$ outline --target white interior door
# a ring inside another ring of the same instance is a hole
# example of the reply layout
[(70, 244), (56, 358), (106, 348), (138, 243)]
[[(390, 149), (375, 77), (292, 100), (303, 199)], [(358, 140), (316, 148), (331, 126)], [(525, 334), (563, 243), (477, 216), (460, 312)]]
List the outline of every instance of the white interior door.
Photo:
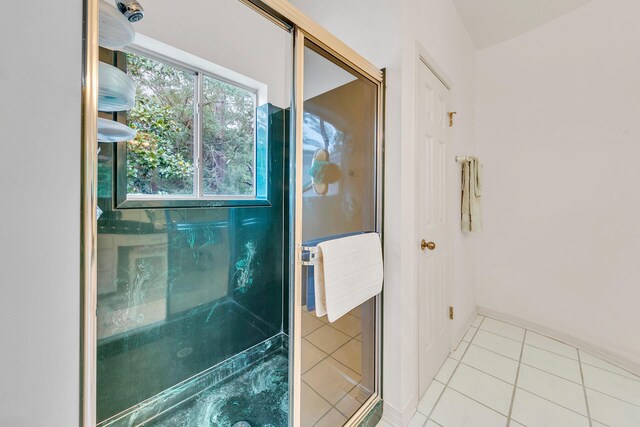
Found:
[(417, 229), (416, 249), (419, 253), (419, 302), (419, 392), (423, 394), (450, 351), (448, 290), (451, 277), (450, 267), (452, 246), (452, 240), (449, 232), (451, 219), (447, 211), (447, 185), (450, 137), (448, 115), (450, 103), (449, 90), (421, 60), (418, 70), (417, 105), (417, 183), (416, 187), (417, 217)]

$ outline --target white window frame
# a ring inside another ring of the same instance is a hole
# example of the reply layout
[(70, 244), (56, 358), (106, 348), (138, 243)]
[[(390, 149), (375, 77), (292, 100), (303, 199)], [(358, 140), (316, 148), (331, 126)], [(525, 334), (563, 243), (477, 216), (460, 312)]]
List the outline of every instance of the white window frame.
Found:
[[(189, 73), (195, 75), (194, 96), (193, 164), (193, 194), (189, 195), (127, 194), (126, 201), (212, 201), (257, 200), (257, 138), (257, 107), (267, 103), (267, 85), (263, 83), (182, 50), (136, 32), (135, 40), (122, 51), (126, 53), (131, 53), (151, 59)], [(203, 89), (203, 82), (205, 77), (215, 79), (246, 90), (255, 94), (254, 100), (253, 159), (253, 193), (248, 195), (205, 195), (203, 189), (202, 147), (203, 107), (202, 97)]]

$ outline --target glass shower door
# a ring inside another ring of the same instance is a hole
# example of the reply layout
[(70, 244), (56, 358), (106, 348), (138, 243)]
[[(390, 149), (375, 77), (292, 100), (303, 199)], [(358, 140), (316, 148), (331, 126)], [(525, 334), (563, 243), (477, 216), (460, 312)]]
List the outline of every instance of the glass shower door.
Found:
[[(305, 40), (303, 53), (298, 50), (304, 65), (302, 94), (298, 94), (297, 103), (302, 102), (302, 117), (298, 116), (298, 126), (302, 125), (298, 143), (299, 180), (298, 191), (300, 239), (304, 248), (313, 247), (323, 241), (369, 232), (379, 232), (379, 208), (377, 176), (378, 168), (378, 102), (379, 86), (340, 62), (312, 42)], [(301, 265), (298, 287), (299, 327), (295, 338), (300, 340), (300, 352), (299, 413), (301, 426), (322, 425), (338, 426), (349, 425), (359, 416), (362, 408), (378, 396), (378, 297), (372, 298), (333, 322), (316, 314), (314, 286), (314, 266)]]
[[(114, 142), (101, 136), (96, 159), (98, 220), (91, 224), (97, 234), (95, 293), (96, 307), (95, 372), (95, 417), (99, 427), (133, 426), (208, 427), (243, 425), (283, 427), (288, 424), (288, 350), (286, 323), (289, 255), (287, 233), (288, 171), (285, 167), (292, 85), (292, 35), (289, 26), (278, 25), (237, 0), (196, 0), (189, 3), (198, 14), (176, 14), (175, 2), (160, 0), (146, 3), (144, 20), (135, 23), (136, 39), (121, 50), (100, 48), (100, 67), (132, 84), (135, 104), (125, 113), (98, 103), (100, 122), (135, 130), (133, 139)], [(100, 96), (107, 92), (109, 80), (101, 76)]]

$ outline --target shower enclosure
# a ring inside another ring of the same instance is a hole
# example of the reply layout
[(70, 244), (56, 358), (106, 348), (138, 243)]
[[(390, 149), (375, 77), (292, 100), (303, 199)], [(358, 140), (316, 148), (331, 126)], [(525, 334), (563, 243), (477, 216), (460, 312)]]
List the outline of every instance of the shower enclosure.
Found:
[[(380, 325), (381, 295), (373, 298), (332, 323), (315, 314), (311, 289), (313, 272), (305, 250), (322, 241), (365, 232), (381, 232), (383, 76), (379, 71), (284, 1), (198, 0), (190, 3), (191, 11), (177, 10), (175, 2), (159, 0), (144, 2), (144, 18), (132, 24), (135, 37), (124, 46), (104, 46), (108, 35), (102, 13), (113, 12), (103, 0), (86, 0), (86, 45), (83, 162), (83, 264), (84, 350), (82, 419), (85, 426), (253, 426), (372, 425), (380, 416)], [(130, 104), (117, 102), (125, 86), (135, 87)], [(106, 71), (128, 83), (120, 88), (111, 87)]]

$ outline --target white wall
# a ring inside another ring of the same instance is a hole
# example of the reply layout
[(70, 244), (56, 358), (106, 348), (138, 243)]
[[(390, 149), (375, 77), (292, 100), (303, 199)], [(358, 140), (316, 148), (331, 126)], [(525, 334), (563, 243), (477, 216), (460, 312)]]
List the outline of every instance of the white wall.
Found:
[[(453, 132), (452, 163), (454, 154), (467, 154), (473, 151), (475, 126), (475, 50), (452, 3), (448, 0), (404, 0), (400, 3), (393, 0), (360, 1), (348, 2), (333, 0), (320, 2), (311, 0), (295, 0), (291, 2), (380, 68), (387, 68), (385, 163), (385, 256), (383, 388), (385, 404), (385, 416), (390, 422), (406, 424), (415, 411), (418, 399), (417, 368), (417, 354), (416, 257), (419, 247), (413, 228), (414, 214), (413, 194), (415, 177), (414, 151), (414, 108), (415, 72), (417, 55), (416, 42), (420, 44), (453, 81), (455, 87), (452, 96), (453, 106), (459, 113)], [(474, 236), (464, 236), (456, 230), (454, 238), (456, 267), (451, 302), (456, 308), (457, 315), (453, 325), (453, 336), (458, 337), (463, 333), (466, 321), (475, 313), (474, 284)], [(455, 197), (459, 190), (459, 183), (455, 180), (450, 187), (452, 213), (460, 210)]]
[(3, 35), (0, 39), (0, 126), (2, 130), (0, 164), (0, 312), (0, 425), (13, 427), (49, 425), (71, 427), (79, 425), (79, 371), (80, 243), (79, 226), (80, 204), (80, 146), (82, 4), (81, 0), (61, 0), (53, 2), (12, 2), (10, 9), (0, 14), (0, 27)]
[(289, 108), (293, 65), (292, 44), (292, 35), (254, 11), (238, 0), (192, 0), (183, 5), (175, 0), (155, 0), (142, 2), (146, 17), (134, 25), (135, 31), (157, 40), (267, 85), (269, 102), (283, 108)]
[(640, 58), (638, 54), (640, 3), (634, 0), (594, 0), (585, 6), (527, 34), (478, 53), (478, 141), (485, 166), (484, 214), (485, 230), (478, 244), (478, 305), (529, 321), (570, 335), (574, 339), (608, 350), (615, 359), (640, 365), (640, 313), (638, 309), (640, 266), (640, 198), (637, 194), (640, 171), (637, 164), (640, 154)]

